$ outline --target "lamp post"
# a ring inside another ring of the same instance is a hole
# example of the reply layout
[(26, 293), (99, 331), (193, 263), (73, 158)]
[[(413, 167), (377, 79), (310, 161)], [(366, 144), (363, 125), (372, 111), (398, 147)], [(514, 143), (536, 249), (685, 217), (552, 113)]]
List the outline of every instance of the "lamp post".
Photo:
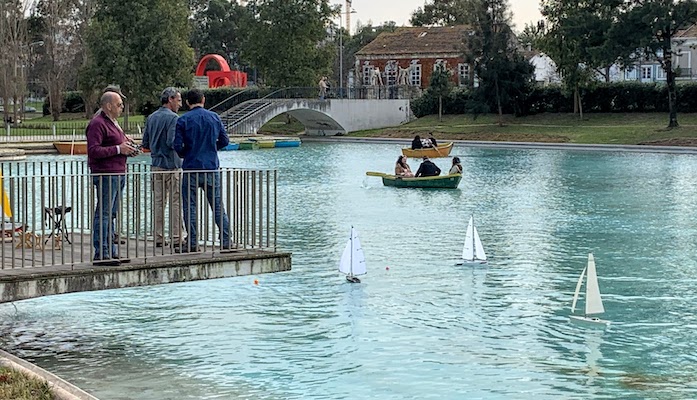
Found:
[[(356, 11), (352, 9), (345, 12), (340, 11), (339, 20), (339, 54), (340, 69), (339, 74), (339, 95), (343, 98), (343, 32), (342, 19), (344, 15), (348, 15), (356, 13)], [(341, 6), (339, 6), (339, 7), (341, 11)], [(351, 29), (348, 26), (347, 29)]]

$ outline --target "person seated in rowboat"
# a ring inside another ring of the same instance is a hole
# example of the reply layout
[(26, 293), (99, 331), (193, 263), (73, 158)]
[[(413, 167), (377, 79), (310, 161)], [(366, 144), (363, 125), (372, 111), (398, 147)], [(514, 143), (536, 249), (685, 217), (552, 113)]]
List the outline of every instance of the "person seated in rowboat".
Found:
[(422, 140), (421, 139), (419, 135), (416, 135), (412, 142), (411, 149), (414, 150), (423, 148)]
[(449, 174), (462, 174), (463, 168), (460, 162), (460, 161), (459, 157), (454, 157), (452, 161), (452, 165)]
[(415, 177), (423, 177), (438, 176), (441, 172), (440, 168), (430, 161), (428, 157), (424, 156), (422, 162), (417, 171)]
[(414, 175), (410, 168), (410, 167), (407, 163), (407, 156), (400, 155), (396, 163), (395, 168), (395, 176), (402, 177), (413, 177)]
[(438, 146), (435, 138), (432, 133), (429, 133), (429, 140), (431, 144), (431, 147), (435, 147), (434, 148)]

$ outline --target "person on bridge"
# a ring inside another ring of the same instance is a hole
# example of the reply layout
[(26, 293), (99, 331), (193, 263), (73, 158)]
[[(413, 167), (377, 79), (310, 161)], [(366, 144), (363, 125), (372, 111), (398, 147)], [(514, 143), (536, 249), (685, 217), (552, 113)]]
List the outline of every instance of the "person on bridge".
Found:
[(181, 172), (182, 160), (174, 149), (175, 130), (178, 117), (177, 112), (183, 103), (180, 92), (171, 86), (163, 90), (160, 96), (161, 107), (146, 119), (142, 143), (143, 148), (151, 150), (153, 199), (154, 205), (154, 236), (156, 248), (168, 245), (164, 235), (165, 204), (170, 203), (169, 219), (171, 223), (172, 231), (171, 235), (174, 248), (180, 247), (184, 235), (182, 229), (184, 225), (183, 221), (181, 203)]
[(173, 147), (183, 160), (182, 165), (184, 172), (182, 179), (182, 191), (184, 215), (188, 237), (187, 241), (178, 252), (185, 253), (198, 251), (197, 232), (198, 187), (202, 188), (214, 215), (215, 222), (219, 229), (222, 249), (227, 250), (231, 249), (230, 236), (230, 223), (222, 203), (221, 182), (221, 174), (219, 170), (219, 164), (218, 151), (229, 144), (229, 139), (222, 122), (218, 114), (204, 109), (205, 97), (199, 89), (192, 89), (187, 92), (186, 101), (191, 110), (177, 120)]
[(326, 97), (328, 88), (327, 77), (325, 76), (320, 79), (319, 84), (319, 98), (323, 101)]
[(102, 112), (91, 120), (86, 129), (86, 133), (88, 157), (88, 165), (93, 175), (92, 179), (97, 193), (92, 233), (95, 252), (93, 259), (94, 265), (102, 265), (115, 266), (130, 260), (119, 258), (118, 243), (114, 243), (115, 228), (120, 199), (125, 182), (126, 164), (126, 157), (139, 153), (137, 149), (130, 144), (127, 138), (115, 121), (120, 116), (124, 106), (122, 97), (118, 93), (105, 91), (100, 100)]
[(430, 161), (428, 157), (424, 156), (422, 162), (417, 171), (415, 177), (423, 177), (438, 176), (441, 172), (440, 168)]

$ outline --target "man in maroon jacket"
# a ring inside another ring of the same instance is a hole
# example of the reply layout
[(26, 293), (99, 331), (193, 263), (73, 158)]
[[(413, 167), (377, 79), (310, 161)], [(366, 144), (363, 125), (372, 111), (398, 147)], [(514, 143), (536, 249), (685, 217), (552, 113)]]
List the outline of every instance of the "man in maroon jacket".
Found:
[(105, 265), (118, 265), (128, 260), (119, 259), (117, 247), (114, 243), (114, 235), (115, 231), (114, 218), (117, 214), (121, 193), (125, 184), (126, 158), (136, 153), (137, 149), (129, 144), (128, 140), (116, 121), (123, 109), (123, 100), (119, 94), (114, 92), (105, 92), (100, 99), (102, 112), (91, 120), (86, 130), (88, 157), (88, 165), (92, 173), (92, 177), (97, 193), (93, 227), (94, 264)]

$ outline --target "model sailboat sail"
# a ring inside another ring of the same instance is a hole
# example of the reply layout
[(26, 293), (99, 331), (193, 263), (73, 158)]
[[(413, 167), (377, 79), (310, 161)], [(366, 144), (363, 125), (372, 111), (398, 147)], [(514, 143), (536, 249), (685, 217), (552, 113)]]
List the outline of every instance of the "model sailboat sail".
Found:
[(471, 216), (467, 227), (462, 257), (464, 263), (486, 263), (487, 258), (481, 241), (473, 221), (473, 216)]
[(591, 252), (588, 256), (588, 262), (586, 267), (582, 272), (577, 283), (571, 307), (571, 313), (575, 311), (576, 305), (579, 298), (581, 288), (585, 278), (585, 311), (584, 316), (576, 315), (571, 315), (572, 320), (597, 324), (607, 324), (610, 322), (591, 316), (601, 314), (605, 312), (599, 288), (595, 262), (593, 254)]
[(356, 277), (367, 273), (365, 258), (357, 232), (352, 226), (349, 240), (347, 242), (341, 257), (339, 265), (339, 271), (346, 275), (346, 279), (351, 282), (359, 283), (361, 281)]

